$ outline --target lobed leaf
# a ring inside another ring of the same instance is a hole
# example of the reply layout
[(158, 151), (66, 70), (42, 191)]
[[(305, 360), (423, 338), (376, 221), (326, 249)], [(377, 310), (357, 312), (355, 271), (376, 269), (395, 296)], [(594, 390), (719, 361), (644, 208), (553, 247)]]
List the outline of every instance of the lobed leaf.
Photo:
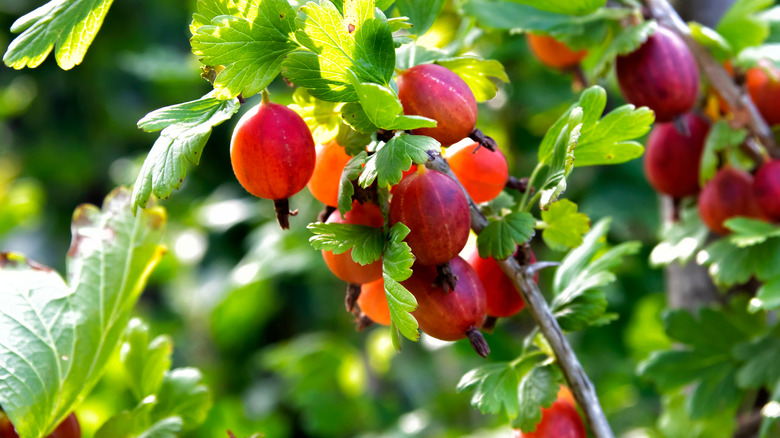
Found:
[(9, 45), (3, 57), (4, 65), (17, 69), (27, 67), (34, 68), (40, 65), (53, 49), (57, 63), (64, 70), (68, 70), (80, 64), (101, 26), (113, 0), (51, 0), (51, 1), (16, 20), (11, 27), (11, 32), (20, 33)]
[(524, 375), (520, 381), (518, 390), (520, 403), (519, 414), (516, 419), (512, 421), (512, 426), (520, 429), (525, 432), (531, 432), (535, 430), (537, 425), (542, 419), (542, 408), (548, 408), (555, 402), (559, 390), (560, 372), (554, 365), (548, 364), (541, 364), (532, 368), (528, 373)]
[(206, 142), (210, 136), (212, 128), (231, 118), (240, 108), (238, 99), (222, 100), (214, 98), (212, 92), (197, 100), (158, 109), (148, 114), (138, 122), (138, 127), (147, 132), (163, 130), (145, 160), (133, 187), (133, 210), (145, 207), (152, 193), (161, 198), (167, 198), (173, 189), (180, 187), (186, 174), (187, 162), (197, 165)]
[(754, 276), (760, 281), (767, 281), (780, 275), (780, 238), (772, 237), (763, 242), (751, 246), (741, 247), (731, 241), (735, 238), (739, 240), (739, 236), (717, 240), (697, 253), (697, 262), (702, 265), (707, 266), (710, 274), (716, 284), (726, 286), (747, 282)]
[(328, 223), (316, 222), (306, 226), (314, 235), (308, 240), (314, 249), (331, 251), (335, 254), (342, 254), (352, 249), (352, 259), (363, 266), (379, 260), (382, 255), (385, 237), (381, 228), (362, 225), (339, 223)]
[(518, 245), (528, 241), (533, 237), (535, 221), (534, 217), (528, 212), (513, 212), (497, 220), (491, 219), (489, 224), (484, 228), (477, 238), (477, 244), (480, 257), (485, 258), (492, 257), (497, 260), (504, 260), (511, 256), (515, 251)]
[(352, 209), (352, 197), (354, 194), (354, 187), (352, 181), (356, 181), (362, 171), (367, 159), (367, 153), (364, 151), (349, 160), (341, 174), (338, 196), (338, 206), (339, 212), (343, 215)]
[[(385, 254), (383, 260), (383, 275), (385, 291), (390, 311), (392, 323), (406, 338), (415, 341), (419, 340), (418, 324), (416, 320), (410, 313), (418, 308), (416, 298), (400, 283), (412, 275), (411, 267), (415, 261), (409, 245), (402, 240), (411, 232), (403, 223), (397, 223), (391, 229), (385, 245)], [(394, 343), (398, 348), (399, 343), (397, 339)]]
[(359, 184), (364, 188), (369, 186), (376, 180), (379, 187), (389, 187), (400, 182), (403, 172), (411, 168), (412, 162), (422, 166), (429, 160), (428, 151), (437, 149), (440, 145), (438, 141), (426, 136), (402, 134), (395, 137), (381, 147), (372, 155), (368, 159), (364, 170), (359, 179)]
[(716, 27), (716, 31), (729, 43), (736, 53), (747, 47), (756, 46), (761, 45), (769, 35), (769, 24), (767, 18), (759, 13), (775, 3), (771, 0), (736, 0), (721, 18), (720, 21)]
[(121, 359), (127, 378), (127, 382), (134, 396), (136, 401), (140, 402), (149, 395), (156, 394), (162, 384), (165, 372), (170, 369), (173, 346), (172, 340), (167, 336), (159, 336), (150, 341), (149, 327), (139, 319), (135, 318), (130, 321), (121, 350)]
[(540, 226), (542, 229), (542, 237), (547, 246), (556, 251), (562, 251), (579, 246), (583, 241), (583, 236), (590, 228), (590, 219), (583, 213), (579, 213), (577, 205), (567, 199), (563, 199), (552, 203), (547, 211), (542, 211), (541, 215), (543, 222)]
[(517, 371), (510, 362), (501, 362), (487, 365), (473, 369), (465, 374), (458, 383), (457, 388), (458, 392), (472, 391), (471, 404), (482, 412), (488, 414), (497, 414), (504, 410), (510, 419), (516, 418), (520, 410), (520, 404), (518, 392), (519, 383)]

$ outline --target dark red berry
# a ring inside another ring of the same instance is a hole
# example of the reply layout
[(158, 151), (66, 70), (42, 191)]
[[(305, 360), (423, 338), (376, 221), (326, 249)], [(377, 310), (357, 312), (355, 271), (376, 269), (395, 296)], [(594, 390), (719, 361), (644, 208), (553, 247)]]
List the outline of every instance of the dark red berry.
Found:
[(762, 166), (756, 174), (753, 185), (755, 197), (760, 209), (764, 215), (773, 221), (780, 221), (780, 160), (772, 160)]
[(542, 419), (533, 432), (525, 433), (519, 430), (515, 431), (514, 438), (587, 438), (587, 432), (583, 422), (578, 412), (573, 398), (568, 388), (562, 386), (559, 391), (557, 400), (548, 408), (542, 408)]
[(485, 291), (474, 269), (459, 256), (448, 262), (454, 274), (458, 276), (457, 287), (448, 293), (437, 283), (438, 272), (434, 267), (417, 264), (413, 265), (413, 276), (401, 283), (416, 297), (419, 307), (413, 313), (422, 331), (435, 338), (448, 341), (454, 341), (468, 337), (477, 351), (484, 357), (489, 351), (478, 329), (485, 318)]
[(701, 219), (710, 229), (716, 233), (723, 235), (729, 234), (730, 230), (723, 225), (724, 221), (737, 216), (753, 218), (761, 218), (761, 213), (753, 191), (753, 177), (745, 172), (728, 166), (719, 170), (712, 179), (706, 184), (701, 193), (698, 202), (698, 207)]
[(419, 128), (412, 132), (416, 134), (429, 136), (437, 140), (444, 146), (448, 146), (469, 136), (475, 128), (478, 112), (476, 100), (473, 93), (467, 84), (456, 74), (447, 68), (433, 64), (421, 64), (408, 69), (398, 77), (397, 82), (399, 91), (398, 95), (402, 103), (405, 114), (423, 116), (436, 120), (439, 124), (434, 128)]
[(278, 219), (282, 228), (289, 228), (288, 216), (289, 210), (287, 199), (305, 187), (314, 170), (316, 154), (314, 141), (306, 124), (298, 114), (285, 106), (264, 101), (244, 114), (233, 132), (230, 151), (233, 170), (238, 180), (247, 191), (258, 197), (275, 201)]
[(420, 264), (427, 265), (436, 265), (445, 263), (455, 257), (464, 247), (468, 238), (470, 227), (470, 213), (467, 199), (459, 185), (448, 176), (440, 172), (426, 169), (421, 165), (419, 171), (404, 178), (395, 189), (390, 205), (389, 217), (391, 225), (401, 222), (412, 230), (405, 239)]
[(761, 66), (748, 69), (746, 73), (746, 83), (748, 91), (757, 108), (767, 123), (771, 125), (775, 125), (780, 124), (780, 105), (778, 105), (780, 97), (780, 69), (776, 68), (771, 62), (762, 62)]
[[(479, 277), (484, 287), (486, 295), (486, 312), (488, 316), (495, 317), (509, 317), (514, 315), (524, 309), (525, 304), (521, 296), (510, 279), (503, 271), (496, 261), (491, 257), (485, 259), (480, 257), (477, 250), (474, 250), (467, 259), (468, 263), (472, 266)], [(535, 256), (531, 253), (529, 264), (537, 262)], [(538, 282), (538, 273), (534, 276), (534, 280)]]
[(701, 158), (709, 128), (709, 124), (699, 116), (689, 113), (683, 117), (690, 131), (688, 136), (681, 135), (673, 123), (664, 123), (656, 125), (648, 138), (644, 161), (645, 173), (651, 185), (659, 192), (678, 198), (693, 195), (699, 192), (699, 171)]
[[(363, 284), (377, 280), (382, 277), (382, 264), (381, 260), (365, 265), (361, 265), (352, 259), (352, 249), (340, 254), (335, 254), (331, 251), (322, 250), (322, 256), (327, 266), (338, 278), (352, 284)], [(331, 213), (325, 223), (342, 223), (375, 227), (383, 227), (384, 219), (380, 210), (375, 204), (368, 203), (362, 204), (354, 200), (351, 210), (345, 214), (343, 219), (338, 209)]]
[(618, 81), (624, 97), (629, 102), (637, 106), (646, 106), (655, 111), (657, 122), (669, 122), (679, 115), (689, 112), (695, 103), (699, 88), (699, 71), (694, 57), (682, 39), (672, 31), (660, 26), (654, 34), (637, 50), (627, 55), (618, 56), (616, 64)]
[(81, 438), (81, 430), (80, 425), (75, 413), (71, 413), (49, 436), (48, 438)]

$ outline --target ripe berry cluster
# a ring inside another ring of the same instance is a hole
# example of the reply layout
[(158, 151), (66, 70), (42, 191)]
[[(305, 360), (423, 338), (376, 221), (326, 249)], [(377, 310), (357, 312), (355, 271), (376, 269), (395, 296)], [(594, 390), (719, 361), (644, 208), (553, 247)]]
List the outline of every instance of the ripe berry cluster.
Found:
[[(416, 257), (412, 276), (401, 284), (415, 296), (419, 306), (413, 313), (423, 331), (436, 338), (451, 341), (468, 337), (479, 354), (484, 356), (490, 351), (479, 330), (487, 320), (490, 329), (496, 317), (508, 317), (522, 310), (525, 303), (494, 259), (481, 259), (475, 251), (467, 261), (459, 256), (467, 242), (471, 226), (470, 209), (464, 189), (475, 202), (486, 202), (495, 198), (504, 188), (509, 178), (506, 157), (489, 142), (473, 141), (468, 138), (485, 139), (476, 129), (477, 103), (471, 89), (458, 75), (446, 68), (435, 64), (421, 64), (402, 72), (397, 79), (399, 97), (406, 115), (418, 115), (437, 120), (437, 127), (414, 129), (413, 134), (430, 136), (447, 148), (446, 157), (463, 187), (445, 173), (414, 165), (391, 191), (388, 216), (384, 216), (375, 201), (354, 197), (351, 210), (342, 216), (337, 209), (340, 177), (350, 157), (335, 140), (316, 147), (309, 131), (301, 117), (286, 107), (269, 102), (265, 95), (262, 103), (245, 114), (234, 131), (231, 146), (231, 157), (235, 173), (240, 183), (253, 195), (274, 200), (279, 221), (283, 228), (288, 228), (289, 205), (287, 199), (307, 185), (315, 198), (329, 207), (325, 223), (362, 225), (377, 228), (403, 223), (411, 230), (405, 240)], [(365, 265), (354, 262), (351, 250), (338, 254), (323, 249), (323, 259), (334, 275), (350, 284), (346, 302), (347, 309), (358, 316), (359, 328), (371, 322), (390, 324), (390, 315), (382, 277), (383, 272), (381, 260)], [(523, 261), (535, 261), (529, 249), (518, 253)]]

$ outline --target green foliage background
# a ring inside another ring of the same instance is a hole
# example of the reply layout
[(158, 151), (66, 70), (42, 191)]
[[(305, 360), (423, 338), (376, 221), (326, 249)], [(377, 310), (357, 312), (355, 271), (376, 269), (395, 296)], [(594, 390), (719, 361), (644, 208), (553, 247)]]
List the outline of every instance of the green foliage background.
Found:
[[(283, 234), (275, 223), (271, 204), (253, 199), (236, 183), (229, 161), (229, 138), (237, 117), (215, 128), (197, 168), (191, 167), (182, 189), (161, 204), (169, 210), (168, 253), (152, 277), (136, 311), (151, 324), (153, 334), (170, 333), (175, 343), (174, 365), (202, 368), (216, 403), (206, 423), (187, 437), (224, 437), (227, 427), (242, 437), (258, 431), (269, 437), (320, 436), (401, 437), (509, 436), (502, 416), (484, 416), (469, 405), (469, 395), (454, 392), (462, 373), (484, 363), (464, 341), (445, 348), (434, 342), (404, 343), (403, 353), (393, 353), (387, 328), (373, 327), (358, 334), (343, 307), (344, 284), (330, 274), (318, 254), (310, 249), (305, 225), (320, 209), (306, 189), (291, 200), (302, 212)], [(194, 1), (140, 0), (133, 2), (115, 2), (82, 65), (64, 73), (50, 58), (38, 69), (0, 69), (0, 249), (20, 252), (61, 271), (69, 243), (71, 211), (80, 203), (99, 203), (115, 185), (131, 185), (156, 136), (138, 130), (135, 122), (154, 109), (197, 98), (211, 89), (200, 73), (188, 41)], [(612, 215), (611, 241), (642, 240), (644, 250), (618, 270), (618, 282), (608, 290), (610, 309), (621, 317), (612, 324), (572, 335), (573, 344), (596, 388), (617, 435), (642, 427), (654, 435), (661, 402), (651, 387), (635, 376), (636, 365), (653, 350), (671, 345), (663, 333), (659, 312), (664, 303), (662, 272), (648, 268), (646, 261), (658, 227), (658, 201), (643, 176), (641, 159), (617, 166), (582, 168), (572, 175), (567, 194), (594, 221)], [(547, 70), (530, 56), (523, 37), (497, 32), (483, 36), (474, 51), (503, 63), (512, 82), (491, 102), (481, 105), (479, 126), (505, 149), (514, 176), (526, 176), (532, 170), (541, 136), (575, 98), (570, 77)], [(125, 388), (118, 361), (78, 411), (88, 436), (113, 412), (133, 406), (131, 394)], [(526, 313), (500, 324), (494, 334), (485, 335), (492, 348), (491, 361), (514, 359), (532, 322)], [(8, 31), (14, 19), (39, 5), (31, 0), (4, 0), (0, 6), (0, 47), (4, 52), (12, 36)], [(447, 11), (433, 26), (433, 34), (451, 40), (460, 24), (457, 15)], [(273, 101), (291, 103), (291, 89), (278, 79), (271, 87)], [(554, 260), (562, 256), (538, 247), (539, 260)], [(550, 291), (550, 274), (542, 274), (542, 290)], [(609, 101), (609, 109), (623, 102)]]

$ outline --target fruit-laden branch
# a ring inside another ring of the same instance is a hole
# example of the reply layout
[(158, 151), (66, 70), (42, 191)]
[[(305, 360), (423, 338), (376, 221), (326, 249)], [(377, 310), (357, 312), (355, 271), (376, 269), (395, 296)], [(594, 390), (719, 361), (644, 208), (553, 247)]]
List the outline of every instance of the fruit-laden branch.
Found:
[[(729, 106), (738, 120), (744, 120), (746, 125), (753, 135), (757, 137), (773, 157), (780, 158), (780, 152), (771, 129), (759, 112), (748, 93), (738, 87), (732, 78), (722, 65), (703, 47), (693, 38), (689, 28), (676, 11), (667, 0), (643, 0), (653, 16), (662, 24), (678, 33), (686, 43), (696, 59), (700, 67), (718, 93)], [(760, 155), (756, 144), (749, 142), (745, 143), (746, 152), (753, 158)]]
[[(542, 333), (549, 343), (566, 380), (578, 404), (584, 412), (595, 438), (613, 438), (613, 434), (604, 414), (593, 386), (567, 340), (556, 319), (547, 304), (538, 286), (533, 280), (534, 273), (533, 269), (527, 266), (521, 266), (513, 257), (497, 262), (511, 280), (524, 299), (531, 314)], [(471, 198), (467, 191), (463, 189), (469, 203), (472, 229), (478, 234), (488, 225), (488, 221)], [(434, 153), (431, 160), (425, 165), (429, 168), (445, 173), (460, 184), (457, 178), (441, 155)]]

